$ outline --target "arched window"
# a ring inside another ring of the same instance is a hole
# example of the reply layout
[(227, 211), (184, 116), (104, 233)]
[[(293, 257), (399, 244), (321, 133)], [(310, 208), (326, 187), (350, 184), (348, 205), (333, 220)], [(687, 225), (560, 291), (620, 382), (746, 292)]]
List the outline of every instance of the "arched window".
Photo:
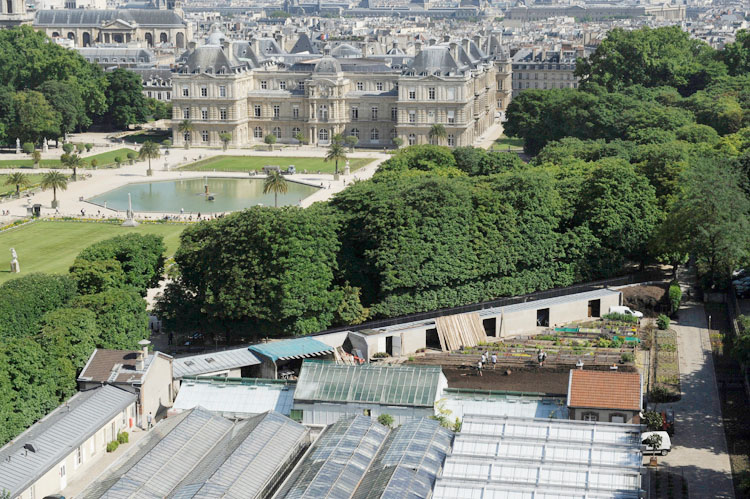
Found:
[(168, 39), (168, 37), (167, 33), (163, 32), (160, 35), (160, 43), (167, 43)]
[(292, 135), (293, 137), (300, 133), (301, 131), (299, 127), (295, 127), (293, 128), (292, 129)]
[(350, 130), (350, 135), (355, 137), (359, 139), (360, 137), (360, 133), (359, 129), (355, 128), (354, 128)]
[(279, 127), (274, 127), (272, 133), (278, 139), (282, 138), (281, 137), (281, 128)]
[(328, 116), (328, 109), (327, 105), (320, 105), (319, 108), (319, 119), (323, 120), (327, 120)]
[(324, 141), (328, 141), (329, 139), (329, 134), (328, 129), (323, 128), (319, 130), (319, 140)]
[(263, 132), (262, 128), (258, 126), (254, 128), (254, 138), (263, 138)]
[(375, 128), (374, 127), (371, 131), (370, 137), (371, 141), (375, 141), (379, 140), (379, 130)]

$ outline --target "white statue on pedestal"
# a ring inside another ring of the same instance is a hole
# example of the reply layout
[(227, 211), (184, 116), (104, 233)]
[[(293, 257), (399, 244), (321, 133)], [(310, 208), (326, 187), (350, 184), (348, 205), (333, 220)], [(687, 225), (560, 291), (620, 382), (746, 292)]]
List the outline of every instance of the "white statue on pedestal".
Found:
[(125, 221), (120, 225), (126, 227), (135, 227), (139, 225), (137, 221), (134, 220), (134, 215), (132, 209), (131, 193), (128, 193), (128, 206), (127, 217)]
[(45, 136), (43, 143), (43, 152), (48, 152), (48, 141)]
[(346, 176), (350, 175), (350, 168), (349, 161), (347, 158), (344, 170), (344, 175)]
[(20, 273), (20, 265), (18, 261), (18, 257), (16, 252), (14, 248), (11, 248), (11, 253), (12, 257), (10, 265), (10, 269), (11, 273)]
[(20, 140), (18, 137), (16, 140), (16, 154), (20, 154), (21, 150), (20, 144)]

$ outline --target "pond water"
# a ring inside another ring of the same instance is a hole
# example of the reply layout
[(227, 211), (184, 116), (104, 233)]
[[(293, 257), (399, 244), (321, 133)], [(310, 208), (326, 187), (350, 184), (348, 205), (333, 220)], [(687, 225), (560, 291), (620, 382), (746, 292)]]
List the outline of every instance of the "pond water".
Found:
[[(128, 193), (131, 193), (133, 212), (156, 212), (179, 213), (182, 208), (187, 213), (214, 213), (240, 210), (260, 204), (267, 206), (274, 206), (274, 193), (263, 194), (263, 179), (223, 178), (208, 177), (167, 181), (159, 181), (129, 184), (88, 199), (92, 203), (125, 212), (128, 208)], [(295, 182), (287, 181), (288, 193), (278, 195), (278, 206), (296, 205), (303, 199), (315, 192), (319, 188)], [(213, 200), (205, 195), (205, 184), (208, 184), (208, 191)]]

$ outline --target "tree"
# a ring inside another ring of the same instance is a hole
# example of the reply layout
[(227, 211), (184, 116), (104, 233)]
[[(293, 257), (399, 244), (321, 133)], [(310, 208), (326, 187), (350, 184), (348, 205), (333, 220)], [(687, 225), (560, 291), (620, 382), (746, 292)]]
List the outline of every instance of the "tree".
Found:
[(723, 50), (719, 53), (721, 59), (727, 67), (730, 74), (734, 76), (750, 73), (750, 30), (742, 29), (736, 32), (735, 37), (735, 42), (731, 43), (725, 45)]
[(273, 146), (276, 142), (277, 141), (277, 137), (273, 134), (269, 134), (265, 136), (264, 141), (269, 147), (269, 150), (273, 151)]
[(743, 181), (738, 171), (725, 163), (714, 158), (698, 158), (683, 176), (684, 188), (664, 222), (661, 231), (668, 240), (673, 251), (689, 252), (696, 261), (698, 272), (707, 288), (722, 288), (728, 285), (732, 271), (747, 258), (750, 247), (750, 202), (742, 189)]
[(52, 80), (48, 80), (39, 87), (39, 90), (50, 104), (61, 115), (60, 132), (65, 139), (69, 133), (77, 129), (87, 128), (92, 122), (86, 112), (86, 105), (81, 95), (79, 87), (66, 81)]
[(20, 191), (21, 187), (27, 187), (31, 185), (31, 182), (29, 177), (26, 173), (16, 172), (7, 176), (5, 181), (5, 185), (14, 185), (16, 188), (16, 196), (20, 198)]
[(51, 171), (43, 175), (40, 186), (43, 190), (53, 189), (53, 195), (52, 208), (58, 208), (58, 202), (56, 197), (56, 193), (58, 189), (63, 191), (67, 189), (68, 178), (60, 173), (55, 171)]
[(286, 194), (288, 190), (287, 182), (280, 172), (275, 170), (269, 172), (263, 184), (263, 193), (266, 194), (270, 192), (274, 192), (274, 206), (278, 208), (278, 193)]
[(294, 135), (294, 139), (298, 141), (298, 145), (301, 147), (306, 141), (304, 134), (302, 132), (298, 132)]
[(185, 148), (188, 149), (190, 148), (190, 144), (192, 137), (192, 132), (194, 131), (194, 127), (193, 123), (189, 120), (184, 120), (179, 123), (178, 128), (178, 132), (184, 136), (185, 140)]
[(97, 159), (96, 158), (92, 158), (90, 162), (92, 169), (96, 170), (96, 169), (98, 165), (99, 164)]
[[(81, 276), (81, 271), (74, 270), (85, 267), (85, 262), (104, 262), (104, 268), (109, 267), (114, 275), (109, 277), (110, 281), (120, 279), (120, 273), (118, 269), (110, 264), (111, 259), (117, 261), (126, 277), (120, 286), (132, 286), (144, 297), (148, 289), (157, 286), (163, 273), (165, 247), (161, 236), (146, 234), (128, 234), (100, 241), (89, 246), (80, 252), (71, 270), (74, 276)], [(106, 291), (107, 285), (96, 285)], [(98, 273), (102, 271), (101, 267), (92, 271)], [(106, 279), (97, 278), (101, 283)], [(90, 272), (84, 268), (83, 273)]]
[(17, 121), (11, 126), (10, 134), (19, 138), (23, 142), (39, 143), (45, 136), (50, 137), (59, 135), (61, 120), (60, 114), (52, 108), (40, 92), (25, 90), (16, 93), (13, 98), (17, 117)]
[(138, 348), (138, 341), (149, 338), (150, 334), (148, 327), (149, 317), (146, 307), (146, 303), (136, 289), (127, 287), (116, 289), (111, 289), (95, 294), (81, 296), (72, 301), (71, 305), (76, 308), (87, 310), (94, 313), (97, 325), (101, 333), (98, 344), (101, 348), (118, 349), (133, 349)]
[(648, 431), (658, 431), (662, 430), (663, 426), (663, 419), (661, 414), (655, 411), (645, 411), (642, 422), (647, 425)]
[(351, 135), (345, 137), (345, 141), (346, 145), (350, 148), (350, 152), (353, 152), (354, 147), (358, 144), (359, 140), (358, 137)]
[(222, 142), (223, 146), (223, 150), (226, 151), (232, 139), (232, 134), (227, 132), (223, 132), (219, 134), (219, 137)]
[(447, 138), (447, 132), (444, 125), (437, 123), (432, 125), (428, 133), (431, 144), (434, 140), (439, 146), (442, 140)]
[[(324, 329), (332, 323), (342, 296), (334, 281), (339, 245), (336, 231), (337, 222), (326, 206), (313, 206), (306, 209), (291, 207), (277, 209), (254, 207), (211, 222), (190, 226), (182, 233), (180, 246), (174, 257), (179, 268), (180, 280), (159, 299), (159, 312), (166, 312), (171, 321), (177, 322), (182, 319), (169, 311), (186, 311), (191, 321), (198, 320), (195, 310), (200, 310), (206, 325), (222, 330), (229, 341), (234, 331), (246, 331), (248, 327), (260, 334), (307, 334)], [(193, 311), (187, 310), (180, 304), (181, 297), (187, 297)]]
[(135, 152), (131, 151), (130, 151), (126, 153), (126, 156), (129, 161), (131, 165), (133, 165), (135, 160), (138, 156)]
[(683, 95), (688, 95), (703, 88), (714, 78), (726, 73), (726, 67), (717, 61), (715, 51), (705, 42), (693, 38), (678, 26), (671, 26), (653, 29), (646, 27), (632, 31), (616, 28), (608, 32), (607, 36), (588, 59), (581, 59), (577, 62), (575, 74), (582, 79), (583, 87), (592, 82), (605, 87), (612, 92), (634, 85), (642, 85), (646, 87), (670, 86), (679, 89)]
[(399, 137), (394, 137), (392, 140), (393, 145), (398, 149), (399, 148), (403, 145), (403, 139)]
[(325, 162), (334, 161), (335, 163), (335, 175), (338, 175), (338, 164), (340, 160), (344, 161), (347, 159), (344, 147), (341, 142), (332, 140), (328, 148), (327, 154), (324, 160)]
[(390, 414), (385, 413), (381, 414), (380, 414), (377, 418), (378, 423), (389, 428), (393, 426), (394, 422), (394, 418)]
[(34, 168), (38, 168), (41, 160), (41, 152), (35, 149), (31, 154), (34, 165)]
[(69, 302), (76, 294), (76, 282), (68, 276), (33, 273), (7, 281), (0, 286), (0, 294), (3, 298), (0, 302), (0, 342), (5, 338), (27, 336), (36, 334), (40, 318), (46, 313), (62, 306)]
[(73, 170), (72, 180), (75, 181), (77, 180), (77, 168), (81, 167), (85, 167), (85, 163), (83, 159), (77, 154), (66, 154), (61, 155), (61, 162), (65, 167)]
[(66, 154), (70, 154), (74, 151), (75, 147), (74, 144), (67, 142), (63, 144), (63, 150)]
[(114, 258), (97, 260), (92, 261), (83, 259), (79, 257), (74, 262), (70, 269), (70, 274), (76, 281), (79, 294), (86, 295), (99, 293), (110, 289), (119, 288), (127, 285), (127, 277), (119, 261)]
[(116, 69), (106, 73), (108, 85), (106, 89), (107, 105), (108, 110), (102, 118), (101, 123), (110, 124), (119, 129), (126, 129), (130, 125), (146, 122), (149, 112), (148, 107), (142, 92), (142, 80), (138, 74), (126, 69)]
[(147, 176), (152, 176), (153, 172), (151, 166), (151, 158), (155, 159), (160, 157), (160, 151), (159, 146), (155, 143), (151, 141), (145, 141), (142, 145), (139, 151), (138, 156), (140, 160), (148, 159), (149, 165), (147, 172)]
[(32, 154), (35, 149), (35, 147), (34, 143), (30, 142), (26, 142), (22, 144), (22, 149), (23, 153), (28, 154)]

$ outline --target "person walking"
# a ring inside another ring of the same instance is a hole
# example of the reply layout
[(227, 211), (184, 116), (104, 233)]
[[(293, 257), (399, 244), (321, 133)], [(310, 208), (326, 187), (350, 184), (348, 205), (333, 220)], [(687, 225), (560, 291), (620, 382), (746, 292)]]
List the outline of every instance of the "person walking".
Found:
[(152, 414), (150, 411), (147, 416), (147, 428), (150, 430), (152, 427)]
[(494, 370), (496, 366), (497, 360), (497, 355), (494, 351), (491, 356), (492, 368)]
[(477, 363), (477, 370), (478, 376), (482, 377), (482, 362), (480, 359)]

